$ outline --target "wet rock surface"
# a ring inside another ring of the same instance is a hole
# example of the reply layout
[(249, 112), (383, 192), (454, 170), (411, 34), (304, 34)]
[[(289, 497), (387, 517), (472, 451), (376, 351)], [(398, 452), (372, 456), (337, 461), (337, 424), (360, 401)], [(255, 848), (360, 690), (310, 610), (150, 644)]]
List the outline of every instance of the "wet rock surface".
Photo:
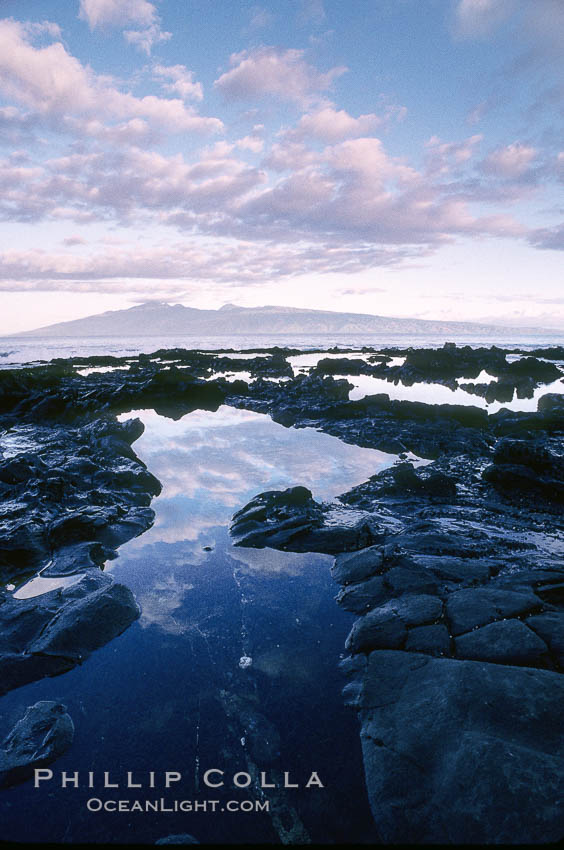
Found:
[(71, 746), (74, 735), (74, 725), (64, 705), (51, 701), (39, 701), (27, 709), (24, 716), (17, 723), (0, 745), (0, 788), (23, 782), (33, 775), (35, 769), (44, 767), (52, 762), (65, 752)]
[[(4, 581), (19, 585), (35, 575), (76, 578), (75, 584), (29, 599), (18, 599), (6, 588), (0, 598), (2, 680), (6, 689), (67, 670), (120, 632), (139, 615), (134, 598), (99, 569), (122, 542), (144, 531), (152, 522), (150, 502), (161, 486), (135, 455), (132, 444), (140, 433), (140, 422), (117, 423), (116, 414), (148, 406), (173, 419), (200, 407), (214, 411), (220, 403), (265, 413), (284, 426), (316, 427), (347, 442), (399, 455), (400, 462), (340, 497), (341, 512), (351, 511), (351, 521), (330, 522), (330, 506), (318, 504), (304, 486), (260, 494), (235, 514), (232, 532), (237, 545), (333, 553), (339, 605), (358, 616), (347, 639), (345, 698), (359, 713), (368, 794), (382, 842), (516, 843), (554, 841), (564, 836), (561, 806), (564, 763), (560, 718), (564, 668), (563, 459), (564, 404), (561, 394), (545, 394), (531, 413), (503, 409), (493, 415), (473, 405), (434, 405), (390, 399), (386, 393), (349, 401), (350, 383), (339, 374), (374, 375), (401, 383), (434, 382), (454, 387), (473, 381), (475, 394), (490, 398), (524, 397), (562, 376), (563, 348), (527, 352), (447, 346), (439, 350), (370, 350), (341, 352), (345, 358), (324, 358), (308, 373), (291, 377), (290, 348), (246, 352), (246, 358), (177, 349), (127, 359), (105, 358), (56, 362), (33, 369), (0, 371), (0, 449), (1, 538), (0, 565)], [(273, 753), (260, 748), (260, 737), (272, 739), (256, 706), (234, 706), (257, 731), (255, 759), (266, 764)], [(249, 382), (212, 376), (241, 370), (252, 375)], [(111, 367), (114, 372), (77, 374), (77, 368)], [(433, 462), (418, 466), (409, 453)]]
[(371, 804), (380, 839), (384, 843), (540, 843), (560, 841), (564, 825), (561, 802), (564, 783), (562, 729), (559, 704), (564, 696), (564, 677), (555, 672), (481, 662), (434, 657), (414, 652), (379, 650), (371, 652), (351, 702), (359, 711), (365, 769)]
[(130, 590), (98, 569), (91, 569), (71, 586), (50, 591), (29, 599), (16, 598), (11, 594), (4, 592), (0, 595), (0, 694), (35, 680), (65, 672), (85, 660), (92, 651), (102, 646), (121, 633), (139, 617), (140, 610)]
[[(564, 567), (562, 562), (563, 408), (560, 395), (545, 396), (534, 413), (503, 411), (489, 416), (483, 410), (390, 401), (385, 395), (348, 403), (326, 391), (325, 396), (302, 408), (292, 396), (271, 399), (272, 413), (290, 424), (317, 426), (346, 440), (381, 449), (393, 447), (434, 460), (422, 468), (404, 460), (339, 498), (342, 504), (365, 512), (372, 539), (370, 545), (342, 545), (331, 572), (341, 589), (336, 602), (358, 616), (345, 643), (348, 653), (346, 699), (359, 713), (368, 792), (380, 838), (384, 843), (408, 842), (478, 843), (555, 841), (564, 835), (564, 820), (560, 803), (564, 780), (564, 757), (558, 706), (564, 685)], [(553, 364), (524, 357), (519, 368), (508, 365), (502, 352), (462, 352), (454, 377), (476, 375), (485, 368), (492, 374), (554, 380)], [(447, 368), (459, 354), (449, 351), (405, 357), (413, 379), (450, 377)], [(303, 549), (320, 534), (320, 526), (303, 532)]]

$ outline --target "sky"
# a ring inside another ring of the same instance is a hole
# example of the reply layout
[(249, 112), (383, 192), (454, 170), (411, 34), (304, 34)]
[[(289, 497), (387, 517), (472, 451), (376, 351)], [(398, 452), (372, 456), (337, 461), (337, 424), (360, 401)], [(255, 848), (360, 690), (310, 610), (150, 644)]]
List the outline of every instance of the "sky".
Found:
[(279, 305), (433, 319), (564, 328), (564, 2), (560, 0), (195, 0), (0, 0), (0, 333), (7, 334), (156, 299), (196, 307)]

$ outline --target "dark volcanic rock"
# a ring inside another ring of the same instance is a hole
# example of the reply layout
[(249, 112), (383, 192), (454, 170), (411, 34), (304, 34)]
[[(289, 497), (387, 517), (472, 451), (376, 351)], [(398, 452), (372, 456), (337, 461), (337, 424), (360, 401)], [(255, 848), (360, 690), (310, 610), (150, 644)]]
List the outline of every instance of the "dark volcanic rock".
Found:
[(399, 616), (391, 609), (376, 608), (355, 622), (345, 643), (345, 648), (352, 653), (369, 652), (378, 648), (387, 648), (398, 649), (402, 647), (407, 633), (405, 624)]
[(438, 656), (450, 655), (451, 640), (447, 628), (441, 624), (434, 624), (432, 625), (418, 626), (409, 630), (405, 646), (405, 649), (410, 652), (423, 653)]
[(361, 735), (369, 799), (381, 843), (471, 843), (480, 844), (557, 842), (564, 833), (564, 812), (559, 804), (564, 790), (564, 744), (561, 732), (561, 706), (564, 695), (564, 678), (553, 672), (428, 656), (404, 651), (373, 651), (352, 697), (359, 707), (362, 726)]
[(24, 781), (33, 775), (34, 770), (48, 765), (60, 756), (71, 746), (74, 735), (74, 725), (64, 705), (50, 701), (41, 701), (28, 708), (24, 716), (14, 727), (0, 746), (0, 787), (16, 784)]
[(516, 491), (520, 493), (529, 491), (549, 500), (560, 502), (564, 501), (564, 457), (549, 450), (542, 445), (522, 440), (505, 439), (497, 446), (493, 458), (493, 465), (485, 469), (483, 477), (501, 492), (511, 495)]
[(326, 358), (319, 360), (316, 367), (312, 370), (311, 374), (316, 375), (348, 375), (371, 374), (374, 370), (366, 361), (356, 358), (346, 358)]
[[(0, 509), (0, 577), (17, 583), (39, 569), (47, 567), (51, 575), (66, 574), (95, 565), (101, 566), (113, 553), (117, 546), (146, 530), (153, 522), (154, 514), (149, 506), (152, 496), (160, 493), (160, 484), (136, 457), (129, 444), (143, 433), (143, 425), (138, 419), (121, 423), (108, 417), (82, 426), (44, 425), (34, 427), (33, 434), (40, 460), (26, 452), (5, 462), (3, 489), (4, 507)], [(8, 430), (8, 435), (29, 440), (28, 426)]]
[(376, 545), (357, 552), (341, 554), (336, 557), (331, 573), (334, 580), (342, 585), (346, 585), (364, 580), (382, 571), (385, 556), (383, 547)]
[(535, 633), (519, 620), (509, 619), (492, 623), (462, 635), (455, 639), (455, 646), (457, 657), (506, 664), (528, 666), (546, 666), (542, 663), (548, 660), (547, 645)]
[(350, 584), (342, 588), (335, 599), (341, 607), (348, 611), (359, 614), (364, 613), (389, 598), (389, 590), (382, 576), (377, 575), (361, 581), (355, 584)]
[(385, 583), (389, 587), (391, 596), (399, 596), (405, 593), (428, 594), (433, 594), (439, 589), (439, 584), (436, 580), (433, 575), (426, 572), (401, 566), (393, 566), (385, 575)]
[(495, 348), (489, 349), (473, 349), (469, 346), (458, 347), (448, 343), (441, 350), (423, 349), (408, 350), (404, 365), (398, 369), (398, 374), (402, 376), (417, 380), (442, 379), (462, 377), (469, 378), (476, 378), (481, 371), (485, 370), (494, 375), (507, 367), (505, 355), (501, 350)]
[(84, 661), (92, 651), (102, 646), (125, 630), (141, 613), (130, 590), (98, 570), (92, 570), (71, 586), (28, 599), (16, 599), (5, 592), (0, 599), (0, 694), (32, 681), (63, 672)]
[[(425, 497), (435, 497), (451, 499), (456, 496), (456, 484), (452, 478), (439, 471), (433, 471), (422, 475), (416, 471), (411, 463), (404, 462), (397, 464), (391, 468), (390, 473), (393, 483), (384, 488), (384, 492), (398, 494), (410, 491)], [(386, 478), (382, 474), (382, 479)]]
[(453, 635), (460, 635), (477, 627), (485, 625), (494, 621), (525, 614), (538, 610), (542, 605), (541, 600), (533, 592), (515, 592), (506, 589), (480, 588), (463, 589), (449, 595), (446, 605), (446, 613)]
[(524, 621), (548, 646), (552, 656), (560, 668), (564, 670), (564, 612), (557, 612), (549, 611), (543, 614), (529, 617)]
[(297, 486), (283, 491), (268, 491), (257, 496), (233, 516), (230, 532), (236, 540), (235, 545), (257, 548), (271, 547), (296, 552), (316, 551), (332, 554), (342, 551), (361, 549), (374, 541), (374, 534), (370, 524), (363, 521), (351, 526), (344, 527), (328, 525), (324, 526), (325, 509), (313, 500), (311, 493), (306, 487)]
[(41, 575), (46, 578), (72, 575), (102, 566), (114, 551), (97, 542), (85, 542), (56, 550), (49, 566), (42, 570)]
[(320, 527), (323, 523), (323, 514), (321, 506), (313, 500), (311, 491), (301, 485), (282, 491), (267, 491), (254, 498), (243, 508), (234, 515), (230, 531), (236, 539), (236, 545), (251, 546), (262, 548), (267, 545), (282, 546), (290, 542), (292, 538), (301, 532)]

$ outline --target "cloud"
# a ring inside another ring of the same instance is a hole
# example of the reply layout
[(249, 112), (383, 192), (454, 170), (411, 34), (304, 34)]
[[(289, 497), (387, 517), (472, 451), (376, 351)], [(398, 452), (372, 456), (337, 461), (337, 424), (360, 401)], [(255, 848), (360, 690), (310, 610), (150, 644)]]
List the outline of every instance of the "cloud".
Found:
[[(303, 243), (302, 259), (313, 251), (317, 262), (331, 269), (357, 267), (359, 263), (389, 263), (403, 251), (430, 250), (460, 235), (493, 235), (520, 236), (524, 229), (508, 215), (475, 216), (468, 207), (483, 189), (456, 178), (449, 183), (436, 182), (431, 175), (419, 172), (400, 158), (390, 157), (380, 139), (372, 137), (349, 139), (315, 152), (296, 142), (275, 146), (263, 163), (283, 176), (269, 180), (267, 173), (235, 156), (236, 147), (252, 154), (262, 140), (248, 136), (233, 145), (223, 142), (201, 151), (199, 157), (190, 163), (182, 155), (166, 156), (131, 145), (115, 151), (99, 150), (53, 158), (40, 165), (6, 161), (0, 170), (0, 214), (4, 219), (34, 221), (47, 218), (80, 222), (100, 220), (162, 224), (205, 236), (236, 239), (255, 243), (276, 241), (282, 246)], [(449, 148), (452, 157), (465, 160), (463, 144)], [(269, 271), (272, 276), (290, 273), (286, 262)], [(316, 253), (323, 244), (325, 260)]]
[(6, 220), (16, 219), (28, 221), (50, 218), (71, 219), (78, 222), (91, 218), (142, 220), (161, 211), (168, 216), (182, 212), (195, 216), (215, 210), (214, 218), (226, 214), (233, 203), (266, 180), (265, 173), (234, 157), (206, 156), (196, 163), (187, 163), (180, 154), (168, 157), (131, 146), (122, 150), (73, 154), (48, 160), (42, 166), (16, 165), (10, 161), (0, 162), (0, 216)]
[(0, 141), (13, 146), (23, 144), (29, 144), (34, 141), (35, 131), (38, 125), (37, 117), (29, 113), (25, 113), (12, 106), (0, 107)]
[(270, 12), (264, 8), (259, 6), (253, 6), (249, 11), (251, 17), (249, 25), (250, 29), (255, 30), (263, 29), (271, 27), (275, 20), (275, 16)]
[(35, 38), (43, 36), (47, 36), (53, 39), (57, 38), (62, 40), (62, 32), (60, 26), (54, 22), (49, 21), (35, 22), (26, 21), (22, 24), (30, 37)]
[(264, 146), (264, 140), (257, 136), (253, 135), (248, 135), (236, 141), (236, 147), (242, 150), (247, 150), (254, 153), (258, 153), (262, 151)]
[(455, 13), (455, 25), (457, 33), (464, 37), (482, 37), (487, 35), (510, 15), (514, 7), (514, 0), (459, 0)]
[(511, 217), (498, 215), (477, 217), (471, 213), (466, 199), (456, 197), (457, 182), (453, 186), (436, 183), (401, 160), (389, 156), (380, 140), (371, 137), (344, 141), (316, 153), (302, 145), (278, 146), (264, 163), (290, 172), (273, 184), (237, 202), (228, 221), (221, 224), (240, 238), (251, 232), (256, 238), (287, 240), (333, 240), (334, 244), (385, 246), (397, 245), (434, 247), (451, 240), (458, 234), (520, 235), (523, 229)]
[(434, 175), (445, 174), (471, 160), (474, 155), (476, 147), (480, 144), (483, 139), (482, 134), (476, 134), (460, 142), (445, 142), (436, 136), (432, 136), (426, 143), (426, 147), (429, 153), (427, 167), (428, 173)]
[(530, 243), (535, 247), (540, 249), (564, 251), (564, 223), (555, 227), (536, 229), (530, 234), (529, 239)]
[(333, 105), (328, 105), (302, 116), (295, 128), (286, 134), (289, 138), (314, 138), (329, 143), (352, 137), (366, 136), (383, 123), (383, 119), (373, 113), (362, 115), (355, 119), (344, 110), (337, 110)]
[(300, 0), (299, 5), (300, 6), (297, 17), (298, 24), (302, 26), (313, 24), (318, 26), (323, 24), (327, 17), (325, 12), (323, 0)]
[(401, 248), (394, 250), (375, 248), (354, 249), (323, 244), (314, 246), (286, 245), (224, 241), (216, 238), (205, 244), (192, 239), (183, 239), (181, 243), (139, 248), (138, 244), (118, 248), (106, 247), (89, 255), (40, 251), (0, 253), (0, 291), (57, 291), (143, 293), (172, 297), (203, 282), (224, 287), (241, 284), (260, 285), (266, 281), (310, 273), (355, 272), (370, 267), (392, 265), (406, 257), (421, 256), (421, 250)]
[(161, 31), (160, 20), (154, 4), (145, 0), (80, 0), (79, 17), (86, 21), (92, 30), (107, 27), (124, 27), (130, 25), (137, 26), (141, 29), (130, 29), (123, 32), (127, 41), (149, 55), (154, 44), (171, 39), (171, 33)]
[(155, 44), (168, 41), (172, 36), (171, 32), (163, 32), (157, 24), (154, 24), (149, 27), (140, 31), (132, 30), (125, 30), (123, 34), (126, 41), (136, 47), (147, 55), (150, 56), (152, 48)]
[(454, 29), (456, 34), (465, 38), (484, 38), (491, 35), (503, 24), (506, 32), (519, 49), (525, 48), (525, 52), (520, 55), (512, 67), (513, 73), (527, 69), (539, 62), (543, 64), (555, 62), (564, 55), (564, 4), (558, 0), (478, 0), (458, 0), (454, 15)]
[(73, 119), (117, 120), (124, 121), (134, 118), (145, 120), (159, 128), (175, 132), (188, 131), (218, 132), (224, 128), (220, 119), (199, 116), (179, 99), (161, 98), (151, 95), (139, 98), (128, 92), (120, 92), (107, 77), (96, 75), (90, 68), (84, 67), (59, 41), (37, 49), (32, 45), (25, 27), (14, 20), (2, 20), (0, 24), (0, 91), (44, 117), (63, 119), (71, 129)]
[(518, 142), (515, 142), (511, 144), (497, 149), (491, 152), (481, 163), (481, 167), (484, 172), (492, 175), (507, 178), (513, 178), (520, 177), (529, 170), (537, 155), (536, 149)]
[(323, 74), (305, 60), (305, 51), (296, 49), (281, 49), (273, 47), (262, 47), (252, 51), (243, 51), (230, 57), (231, 69), (220, 76), (214, 84), (228, 100), (250, 100), (273, 96), (283, 100), (306, 106), (316, 99), (320, 93), (329, 89), (335, 80), (348, 69), (336, 66)]
[(282, 144), (276, 143), (272, 146), (270, 151), (264, 162), (265, 166), (277, 172), (282, 172), (288, 170), (295, 171), (299, 171), (317, 162), (318, 156), (314, 151), (306, 147), (304, 143), (293, 142), (285, 140)]
[(177, 94), (184, 100), (195, 100), (199, 101), (203, 100), (203, 91), (201, 83), (194, 81), (194, 74), (183, 65), (165, 66), (156, 64), (153, 68), (153, 76), (158, 79), (171, 82), (162, 82), (164, 90), (170, 93)]
[(146, 0), (80, 0), (79, 17), (88, 22), (91, 29), (106, 26), (114, 26), (118, 27), (131, 24), (149, 27), (156, 19), (157, 15), (154, 5)]

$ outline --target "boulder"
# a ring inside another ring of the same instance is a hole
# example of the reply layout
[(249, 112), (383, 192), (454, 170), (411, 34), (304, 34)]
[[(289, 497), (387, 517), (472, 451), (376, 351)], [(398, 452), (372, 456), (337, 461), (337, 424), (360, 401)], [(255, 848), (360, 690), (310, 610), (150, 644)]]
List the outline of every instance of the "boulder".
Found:
[(51, 701), (41, 701), (28, 708), (23, 716), (0, 745), (0, 787), (4, 787), (22, 782), (31, 777), (35, 769), (48, 765), (60, 756), (71, 746), (74, 735), (74, 725), (64, 705)]
[(124, 631), (141, 613), (129, 588), (115, 582), (111, 576), (94, 569), (85, 574), (83, 578), (66, 588), (56, 590), (28, 599), (16, 599), (6, 593), (0, 600), (0, 694), (43, 677), (62, 673), (83, 662), (92, 651), (102, 646)]
[(564, 791), (564, 740), (562, 736), (561, 708), (564, 698), (564, 677), (550, 671), (458, 660), (392, 650), (371, 652), (365, 669), (358, 672), (356, 696), (350, 692), (361, 712), (361, 735), (368, 795), (381, 843), (492, 844), (557, 843), (564, 834), (564, 810), (560, 804)]

